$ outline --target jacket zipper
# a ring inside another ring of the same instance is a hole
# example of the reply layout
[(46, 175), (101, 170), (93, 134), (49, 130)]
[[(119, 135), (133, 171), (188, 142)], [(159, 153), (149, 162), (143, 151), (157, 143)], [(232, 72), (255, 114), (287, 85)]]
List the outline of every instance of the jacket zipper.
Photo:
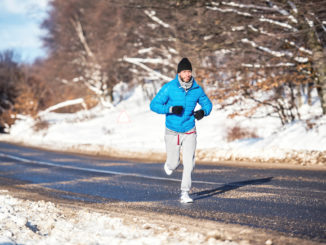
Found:
[[(185, 106), (184, 111), (186, 108), (186, 97), (189, 91), (197, 88), (198, 87), (192, 88), (190, 88), (190, 89), (186, 91), (183, 87), (179, 86), (179, 88), (183, 90), (184, 96), (184, 104)], [(185, 113), (183, 113), (183, 122), (185, 122)]]

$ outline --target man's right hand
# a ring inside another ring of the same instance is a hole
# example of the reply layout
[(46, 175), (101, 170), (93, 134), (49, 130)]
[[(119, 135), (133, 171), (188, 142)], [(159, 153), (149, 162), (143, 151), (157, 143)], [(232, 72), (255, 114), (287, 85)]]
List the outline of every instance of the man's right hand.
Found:
[(184, 107), (183, 109), (183, 106), (173, 106), (172, 109), (172, 113), (177, 115), (181, 115), (183, 111)]

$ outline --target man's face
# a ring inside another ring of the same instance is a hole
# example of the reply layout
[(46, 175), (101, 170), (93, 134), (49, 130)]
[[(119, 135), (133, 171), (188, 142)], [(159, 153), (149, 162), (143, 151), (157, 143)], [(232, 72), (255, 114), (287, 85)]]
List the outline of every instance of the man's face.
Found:
[(180, 72), (178, 73), (180, 74), (178, 74), (182, 80), (182, 81), (187, 82), (189, 82), (192, 76), (192, 71), (190, 70), (184, 70)]

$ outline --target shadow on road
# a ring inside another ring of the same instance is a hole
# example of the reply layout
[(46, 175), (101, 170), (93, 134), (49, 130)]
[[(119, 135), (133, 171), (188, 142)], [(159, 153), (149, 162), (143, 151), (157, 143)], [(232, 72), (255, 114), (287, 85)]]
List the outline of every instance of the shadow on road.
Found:
[(225, 192), (240, 188), (241, 187), (249, 185), (257, 185), (269, 182), (273, 179), (273, 177), (270, 177), (266, 178), (258, 179), (242, 181), (229, 183), (217, 188), (213, 189), (206, 190), (198, 192), (192, 194), (194, 200), (196, 200), (206, 198), (219, 194), (225, 193)]

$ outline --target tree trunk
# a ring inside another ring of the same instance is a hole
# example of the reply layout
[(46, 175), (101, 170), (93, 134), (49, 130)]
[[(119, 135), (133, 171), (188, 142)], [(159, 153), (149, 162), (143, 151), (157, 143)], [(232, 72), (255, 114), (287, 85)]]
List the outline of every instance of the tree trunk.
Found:
[(321, 104), (323, 115), (326, 115), (326, 65), (325, 58), (322, 52), (317, 52), (319, 53), (314, 53), (314, 66), (317, 73), (317, 88), (318, 94)]
[(321, 45), (318, 41), (315, 33), (313, 29), (311, 29), (309, 33), (309, 38), (308, 43), (313, 53), (312, 57), (313, 69), (316, 75), (317, 80), (316, 83), (318, 94), (321, 104), (322, 111), (323, 115), (326, 115), (326, 61), (325, 63), (326, 58), (323, 52), (323, 49)]

